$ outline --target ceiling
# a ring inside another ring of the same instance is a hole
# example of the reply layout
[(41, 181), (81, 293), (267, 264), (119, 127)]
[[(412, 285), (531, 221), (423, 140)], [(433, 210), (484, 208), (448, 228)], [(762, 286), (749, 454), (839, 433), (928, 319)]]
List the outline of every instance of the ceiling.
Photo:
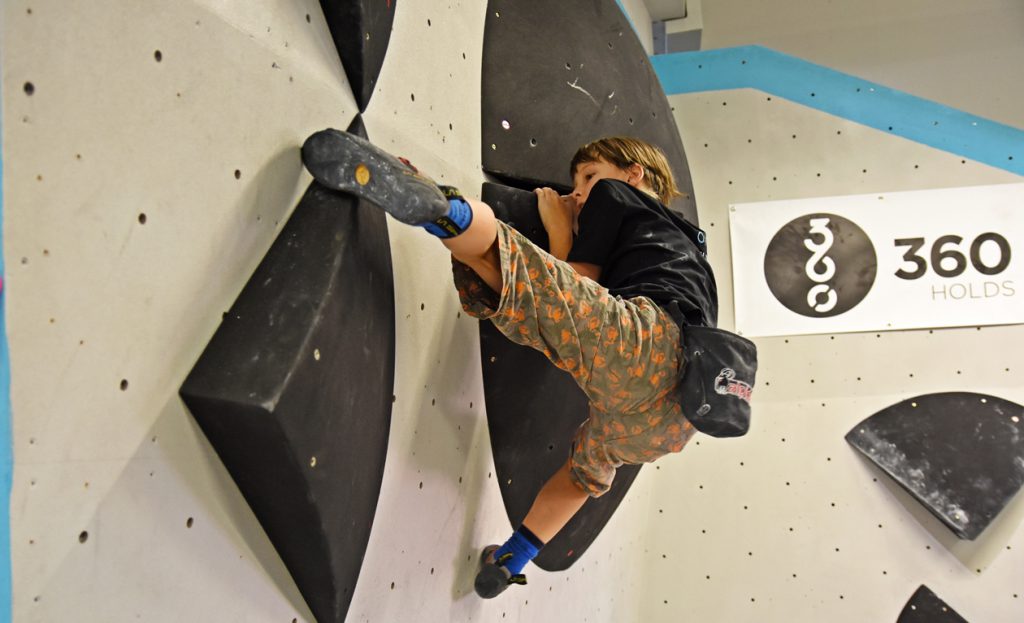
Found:
[(687, 0), (643, 0), (648, 10), (652, 21), (660, 21), (685, 17)]

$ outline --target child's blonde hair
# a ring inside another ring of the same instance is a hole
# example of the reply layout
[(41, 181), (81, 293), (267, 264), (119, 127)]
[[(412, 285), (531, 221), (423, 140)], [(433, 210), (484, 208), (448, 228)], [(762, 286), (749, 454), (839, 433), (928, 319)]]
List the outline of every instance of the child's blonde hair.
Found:
[(595, 162), (602, 159), (622, 169), (626, 169), (633, 164), (640, 165), (651, 188), (661, 201), (666, 204), (673, 198), (682, 195), (677, 187), (666, 157), (658, 147), (639, 139), (628, 137), (606, 137), (584, 145), (578, 149), (570, 164), (570, 177), (574, 178), (579, 165), (589, 162)]

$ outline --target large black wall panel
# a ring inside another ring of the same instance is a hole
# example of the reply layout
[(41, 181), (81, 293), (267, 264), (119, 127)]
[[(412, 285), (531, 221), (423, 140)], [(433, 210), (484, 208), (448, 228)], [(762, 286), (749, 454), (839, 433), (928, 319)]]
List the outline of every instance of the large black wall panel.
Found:
[(483, 169), (514, 186), (552, 185), (570, 187), (569, 163), (578, 146), (604, 136), (623, 135), (638, 137), (658, 145), (667, 154), (683, 196), (670, 205), (694, 224), (698, 224), (691, 177), (679, 132), (665, 94), (643, 48), (615, 0), (489, 0), (486, 20), (483, 57), (482, 94)]
[(321, 6), (360, 111), (365, 111), (373, 92), (388, 48), (397, 0), (320, 0)]
[[(512, 343), (489, 322), (480, 322), (481, 352), (487, 416), (496, 473), (507, 514), (512, 525), (517, 526), (522, 522), (541, 487), (569, 456), (574, 432), (588, 417), (588, 401), (571, 376), (552, 365), (541, 352)], [(604, 527), (622, 500), (639, 471), (640, 466), (624, 466), (619, 468), (611, 490), (600, 498), (590, 500), (541, 552), (534, 562), (543, 569), (550, 571), (565, 570), (580, 558)], [(485, 183), (481, 198), (493, 207), (498, 218), (513, 225), (536, 244), (546, 248), (547, 237), (536, 208), (536, 196), (531, 192)]]
[(369, 537), (382, 479), (390, 425), (394, 369), (394, 304), (390, 253), (383, 211), (314, 184), (310, 186), (274, 244), (241, 293), (181, 388), (181, 395), (270, 538), (316, 618), (322, 622), (344, 620), (354, 590)]
[(864, 420), (846, 435), (847, 441), (890, 476), (961, 539), (974, 539), (983, 531), (1024, 485), (1024, 407), (1001, 398), (976, 393), (949, 392), (918, 396), (893, 405)]

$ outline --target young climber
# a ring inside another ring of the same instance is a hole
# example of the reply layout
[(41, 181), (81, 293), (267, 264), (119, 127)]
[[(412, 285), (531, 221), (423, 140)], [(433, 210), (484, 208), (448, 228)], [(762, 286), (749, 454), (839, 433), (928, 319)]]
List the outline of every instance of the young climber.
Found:
[[(690, 420), (711, 410), (715, 393), (748, 400), (753, 374), (729, 377), (725, 385), (706, 378), (691, 386), (697, 394), (695, 412), (685, 414), (683, 327), (714, 327), (717, 319), (717, 291), (712, 271), (705, 257), (704, 233), (664, 206), (678, 191), (665, 157), (655, 146), (633, 138), (605, 138), (579, 148), (570, 165), (574, 191), (565, 197), (548, 188), (537, 189), (538, 208), (550, 241), (550, 253), (538, 248), (513, 228), (497, 220), (488, 204), (464, 197), (452, 187), (439, 187), (410, 167), (355, 135), (327, 129), (310, 137), (303, 147), (303, 162), (316, 179), (326, 186), (365, 197), (405, 223), (420, 225), (439, 238), (452, 254), (455, 283), (464, 309), (476, 318), (489, 319), (509, 340), (541, 350), (555, 365), (571, 374), (590, 400), (590, 415), (575, 435), (570, 456), (541, 489), (522, 524), (503, 545), (484, 547), (474, 588), (481, 597), (492, 598), (514, 583), (526, 583), (522, 570), (590, 498), (608, 492), (618, 465), (650, 462), (666, 454), (680, 451), (695, 432)], [(692, 354), (700, 360), (703, 348)]]

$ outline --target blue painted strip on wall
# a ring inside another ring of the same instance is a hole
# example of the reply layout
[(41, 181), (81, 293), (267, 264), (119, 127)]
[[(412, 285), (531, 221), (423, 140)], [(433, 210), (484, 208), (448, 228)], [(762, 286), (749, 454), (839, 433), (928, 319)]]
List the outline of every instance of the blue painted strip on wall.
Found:
[[(9, 622), (12, 617), (11, 582), (10, 511), (10, 499), (13, 471), (12, 432), (9, 387), (9, 361), (5, 318), (7, 288), (5, 282), (0, 294), (0, 621)], [(0, 277), (5, 277), (3, 254), (3, 199), (2, 92), (0, 92)]]
[(668, 95), (732, 89), (753, 88), (852, 121), (979, 162), (1024, 176), (1024, 130), (989, 120), (759, 46), (726, 49), (651, 56), (652, 65)]

